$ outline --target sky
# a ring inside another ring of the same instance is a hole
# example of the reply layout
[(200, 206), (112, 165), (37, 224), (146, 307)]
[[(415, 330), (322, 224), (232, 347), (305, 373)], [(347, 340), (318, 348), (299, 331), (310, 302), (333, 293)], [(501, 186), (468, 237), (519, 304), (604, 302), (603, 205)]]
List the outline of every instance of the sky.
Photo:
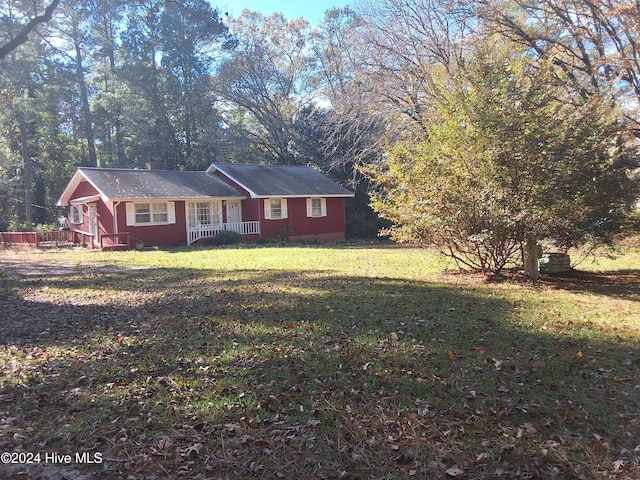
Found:
[(277, 12), (282, 13), (286, 18), (290, 20), (302, 17), (307, 20), (313, 25), (317, 25), (323, 20), (325, 11), (331, 8), (349, 6), (355, 5), (355, 0), (210, 0), (210, 3), (223, 14), (226, 12), (233, 17), (238, 17), (243, 9), (260, 12), (267, 16)]

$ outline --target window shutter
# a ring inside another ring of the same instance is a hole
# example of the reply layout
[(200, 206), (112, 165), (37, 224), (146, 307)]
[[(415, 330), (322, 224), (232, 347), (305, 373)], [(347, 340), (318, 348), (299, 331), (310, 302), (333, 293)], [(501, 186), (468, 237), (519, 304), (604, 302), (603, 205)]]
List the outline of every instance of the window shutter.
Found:
[(313, 215), (313, 209), (312, 205), (313, 203), (313, 199), (311, 198), (307, 198), (306, 201), (307, 218), (308, 217), (312, 217)]
[(321, 216), (327, 216), (326, 198), (322, 197), (324, 198), (321, 198)]
[(175, 209), (175, 202), (167, 202), (167, 219), (169, 224), (175, 224), (176, 222)]
[(270, 198), (266, 198), (263, 200), (264, 204), (264, 215), (265, 219), (271, 219), (271, 202)]
[(131, 202), (127, 202), (126, 205), (126, 220), (127, 226), (134, 226), (135, 224), (135, 205)]
[(282, 219), (288, 218), (287, 204), (287, 200), (288, 199), (285, 198), (281, 199), (281, 203)]

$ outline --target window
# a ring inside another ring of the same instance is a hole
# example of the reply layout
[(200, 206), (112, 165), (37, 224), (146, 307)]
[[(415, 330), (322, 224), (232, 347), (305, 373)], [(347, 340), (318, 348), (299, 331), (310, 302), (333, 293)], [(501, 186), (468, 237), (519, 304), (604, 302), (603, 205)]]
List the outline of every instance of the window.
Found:
[(135, 204), (135, 224), (142, 224), (147, 223), (156, 224), (164, 224), (168, 223), (168, 204), (165, 202), (157, 203), (143, 203)]
[(168, 223), (168, 214), (167, 203), (151, 203), (152, 219), (152, 223)]
[(71, 205), (70, 211), (71, 223), (74, 224), (81, 224), (82, 222), (82, 210), (81, 206), (75, 205)]
[(138, 224), (147, 223), (151, 223), (151, 206), (147, 202), (143, 204), (135, 204), (135, 223)]
[(222, 215), (222, 201), (213, 201), (211, 202), (188, 202), (187, 206), (188, 224), (189, 227), (195, 227), (199, 225), (218, 225), (221, 223)]
[(282, 218), (282, 199), (270, 199), (270, 206), (271, 218), (273, 219), (277, 219)]
[(265, 210), (265, 219), (284, 219), (288, 217), (287, 210), (287, 200), (280, 198), (269, 198), (264, 200)]
[(141, 203), (135, 204), (135, 223), (138, 224), (150, 223), (157, 224), (164, 224), (168, 223), (168, 207), (166, 201), (161, 203)]
[(143, 203), (127, 203), (127, 225), (131, 226), (140, 225), (156, 225), (171, 224), (175, 223), (175, 206), (174, 202), (147, 202)]
[(327, 215), (326, 210), (326, 199), (318, 197), (307, 198), (307, 217), (323, 217)]
[(316, 217), (321, 216), (322, 214), (322, 203), (320, 198), (312, 198), (311, 201), (311, 216)]
[(206, 202), (196, 202), (196, 224), (203, 225), (207, 225), (211, 224), (211, 213), (210, 204)]

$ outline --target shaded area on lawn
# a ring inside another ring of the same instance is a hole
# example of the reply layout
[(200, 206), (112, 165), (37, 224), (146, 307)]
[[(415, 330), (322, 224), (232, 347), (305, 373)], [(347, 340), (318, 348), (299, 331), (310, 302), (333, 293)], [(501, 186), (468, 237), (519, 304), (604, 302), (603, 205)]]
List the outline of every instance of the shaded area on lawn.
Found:
[(640, 472), (633, 449), (640, 433), (637, 381), (640, 347), (629, 342), (609, 343), (554, 334), (526, 325), (520, 313), (525, 306), (509, 302), (485, 285), (453, 285), (392, 278), (341, 276), (329, 271), (154, 269), (121, 269), (109, 271), (86, 268), (61, 277), (1, 278), (0, 307), (4, 313), (0, 333), (0, 345), (14, 360), (3, 365), (0, 392), (0, 451), (102, 452), (106, 462), (100, 466), (76, 466), (101, 478), (173, 478), (189, 472), (190, 478), (280, 478), (354, 478), (451, 477), (454, 468), (478, 478), (504, 478), (600, 477), (605, 471)]
[(640, 269), (626, 269), (628, 270), (608, 271), (600, 271), (596, 272), (575, 270), (564, 274), (548, 275), (544, 275), (541, 280), (542, 284), (577, 292), (587, 292), (599, 295), (606, 296), (622, 297), (640, 302)]

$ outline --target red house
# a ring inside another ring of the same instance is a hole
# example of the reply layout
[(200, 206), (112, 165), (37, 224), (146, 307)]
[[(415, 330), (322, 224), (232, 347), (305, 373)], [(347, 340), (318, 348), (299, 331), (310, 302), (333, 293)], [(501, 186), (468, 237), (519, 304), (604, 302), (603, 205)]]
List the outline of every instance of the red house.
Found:
[(79, 167), (59, 199), (58, 205), (67, 208), (69, 228), (90, 237), (101, 246), (113, 246), (131, 241), (154, 246), (191, 244), (205, 238), (211, 238), (221, 231), (230, 230), (240, 233), (245, 241), (254, 241), (260, 238), (275, 238), (282, 234), (295, 241), (312, 241), (325, 242), (345, 239), (345, 198), (355, 195), (311, 167), (297, 166), (235, 164), (214, 163), (205, 172), (164, 170), (156, 168), (157, 163), (149, 162), (147, 170), (111, 169)]

